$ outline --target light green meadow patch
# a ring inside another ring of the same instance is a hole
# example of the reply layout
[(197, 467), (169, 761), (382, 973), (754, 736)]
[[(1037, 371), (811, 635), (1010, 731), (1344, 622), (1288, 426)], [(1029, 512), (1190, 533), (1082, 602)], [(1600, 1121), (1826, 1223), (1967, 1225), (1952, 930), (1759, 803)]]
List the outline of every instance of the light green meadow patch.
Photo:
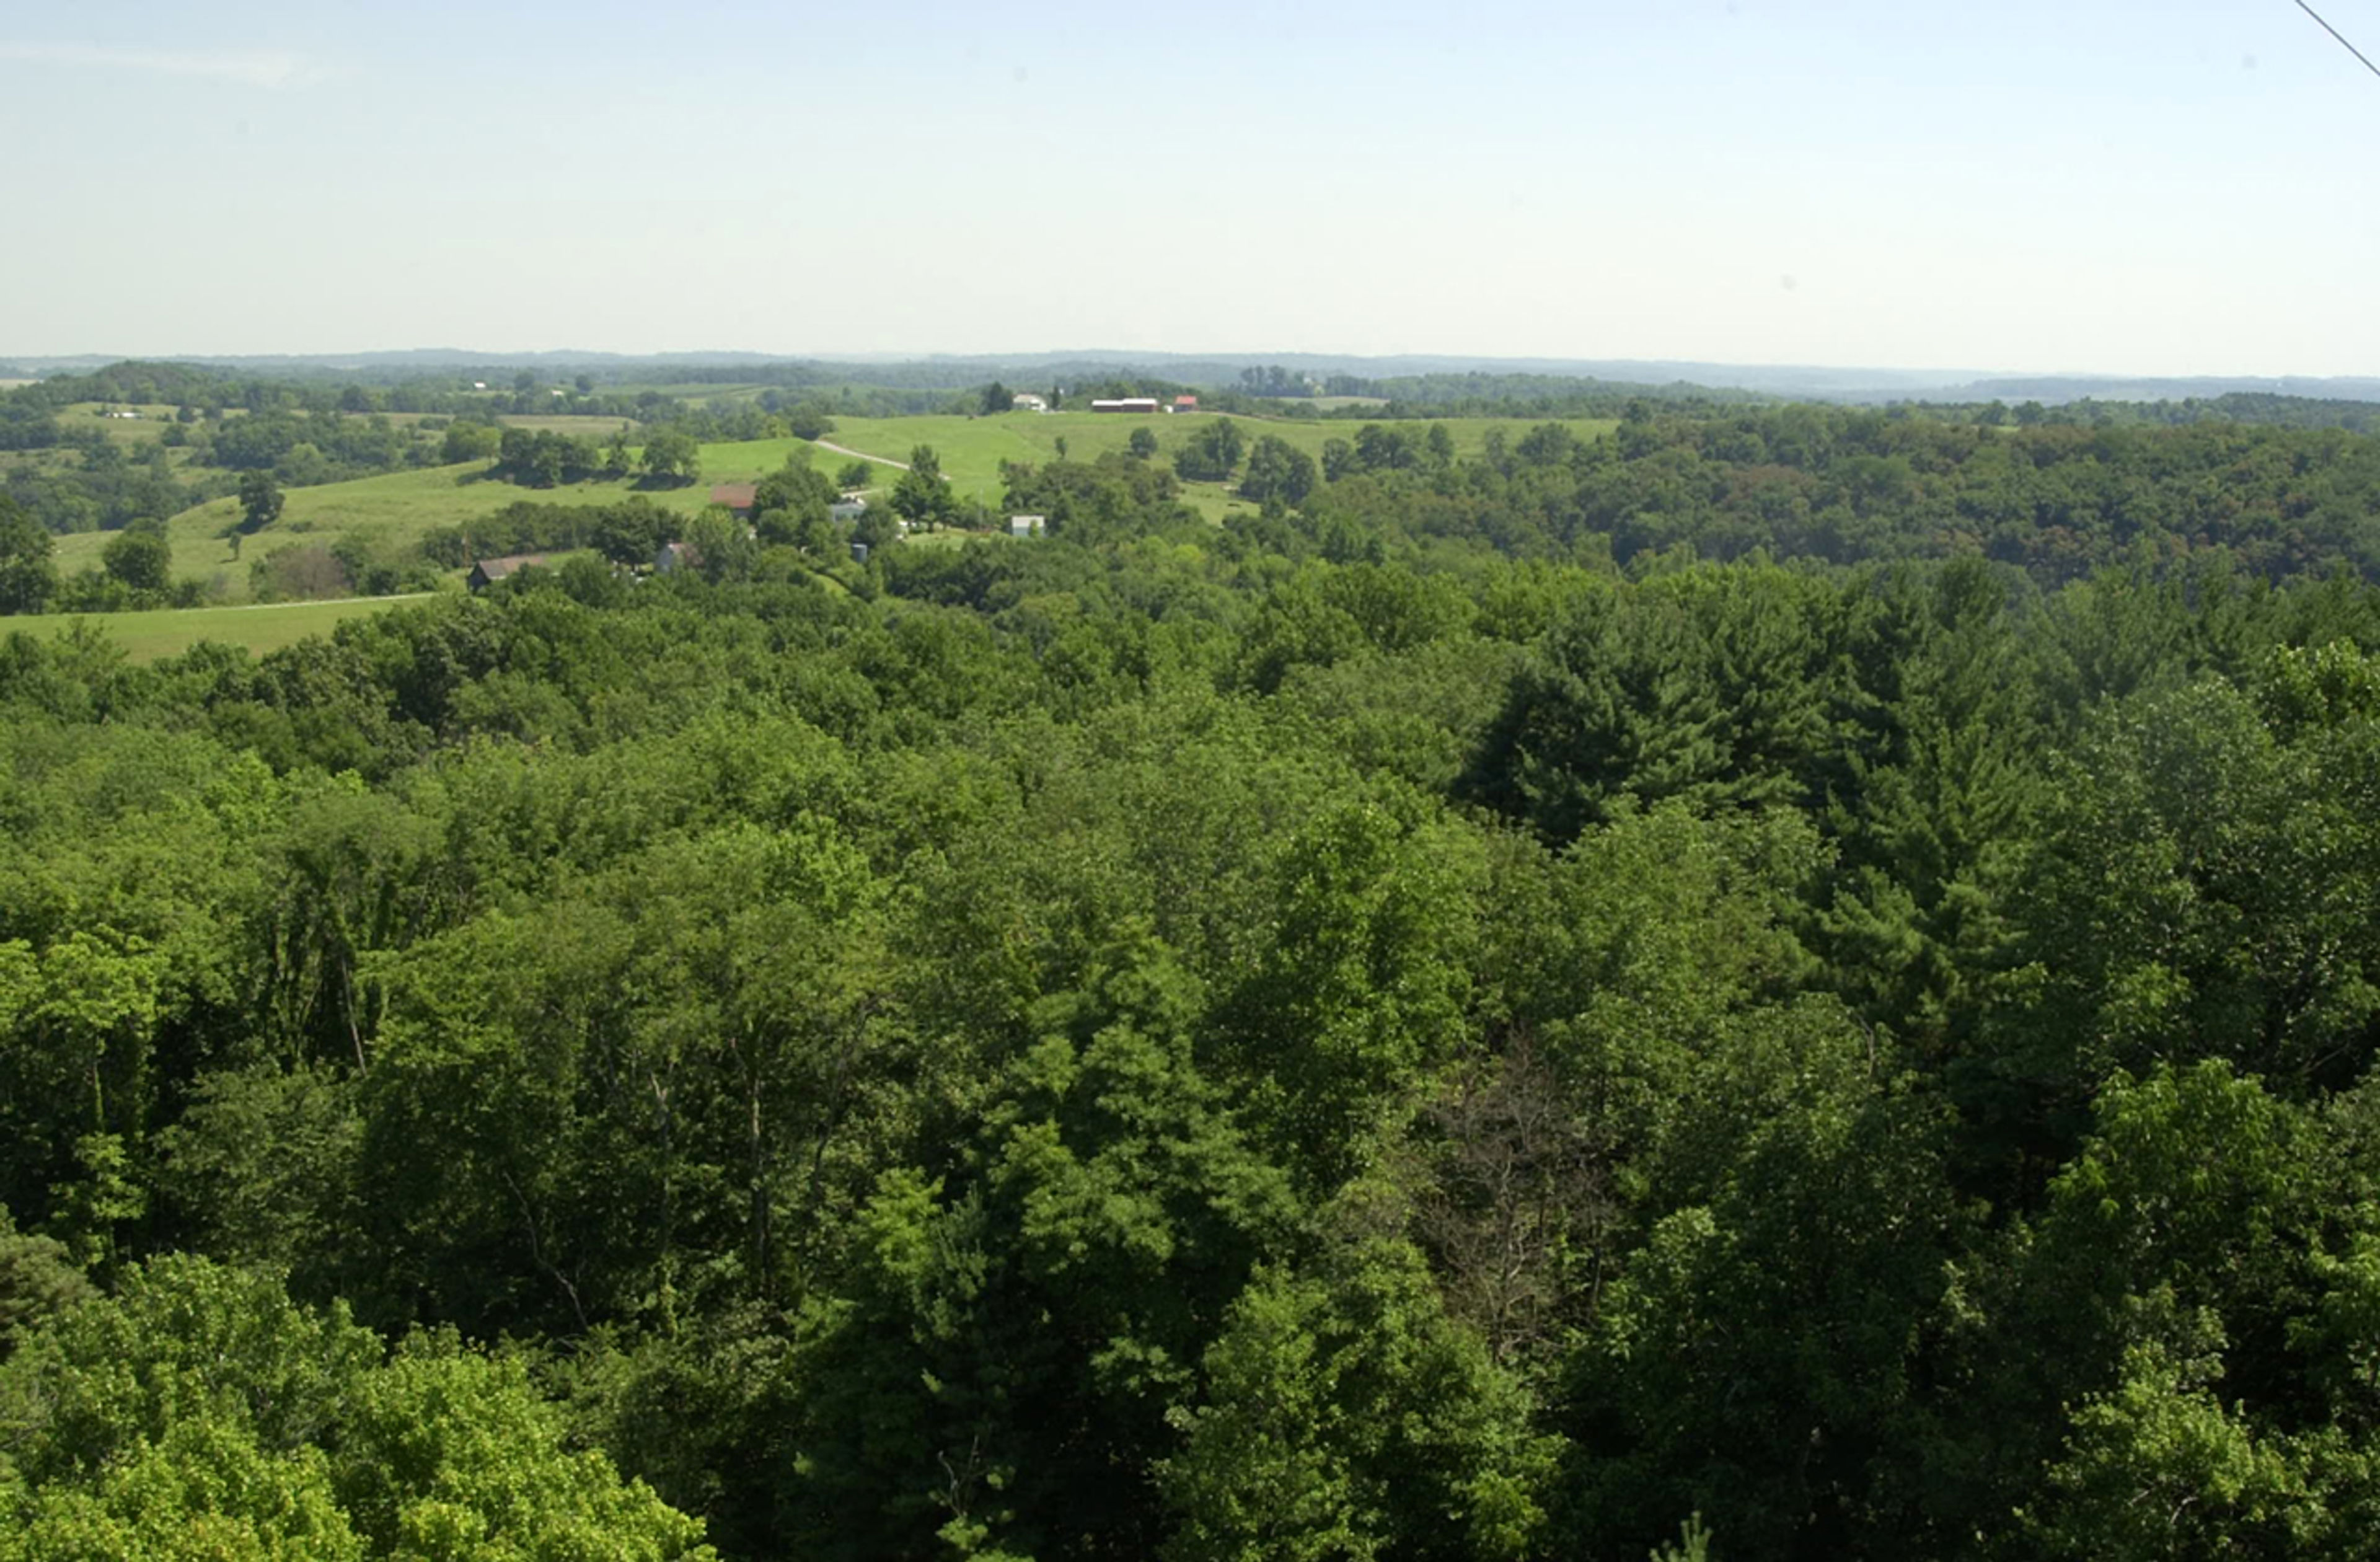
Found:
[(23, 632), (44, 638), (63, 633), (73, 624), (86, 624), (114, 639), (135, 663), (145, 663), (177, 654), (202, 641), (242, 646), (256, 655), (326, 633), (341, 620), (382, 611), (394, 605), (431, 600), (432, 592), (407, 596), (96, 615), (40, 615), (0, 617), (0, 633)]
[[(164, 428), (174, 424), (176, 409), (173, 404), (83, 403), (68, 404), (53, 414), (62, 431), (78, 433), (95, 429), (115, 444), (131, 446), (154, 444), (162, 437)], [(131, 417), (110, 416), (127, 412), (137, 414)]]
[(634, 421), (625, 417), (580, 414), (520, 415), (504, 414), (496, 420), (502, 426), (558, 433), (573, 436), (608, 440), (620, 429), (636, 427)]
[[(699, 510), (708, 499), (704, 483), (645, 491), (631, 481), (592, 482), (539, 489), (490, 479), (483, 462), (405, 471), (285, 492), (283, 514), (273, 525), (243, 540), (237, 552), (225, 534), (240, 511), (237, 497), (221, 498), (183, 512), (167, 522), (175, 579), (198, 580), (224, 601), (237, 603), (249, 598), (250, 564), (278, 548), (292, 544), (333, 545), (353, 537), (382, 555), (402, 551), (433, 531), (488, 516), (521, 501), (557, 505), (610, 505), (639, 494), (663, 508), (686, 514)], [(102, 567), (103, 550), (114, 532), (70, 534), (58, 538), (54, 560), (62, 575)]]
[[(825, 441), (869, 456), (905, 461), (916, 445), (929, 445), (957, 494), (997, 505), (1002, 495), (999, 470), (1002, 460), (1038, 464), (1056, 458), (1062, 438), (1069, 459), (1091, 460), (1110, 452), (1123, 453), (1135, 429), (1148, 429), (1158, 439), (1156, 461), (1166, 464), (1196, 433), (1221, 414), (1119, 414), (1063, 411), (971, 417), (945, 415), (878, 419), (841, 418)], [(1361, 421), (1236, 418), (1246, 442), (1272, 434), (1319, 459), (1324, 445), (1332, 438), (1353, 443)], [(1509, 441), (1516, 441), (1542, 419), (1442, 419), (1459, 456), (1479, 455), (1490, 429), (1501, 429)], [(1187, 484), (1189, 501), (1212, 519), (1239, 506), (1219, 485)], [(1618, 426), (1606, 420), (1560, 420), (1581, 438), (1594, 438)], [(1392, 425), (1420, 438), (1429, 424), (1402, 420)], [(821, 447), (817, 456), (820, 465), (849, 459)]]

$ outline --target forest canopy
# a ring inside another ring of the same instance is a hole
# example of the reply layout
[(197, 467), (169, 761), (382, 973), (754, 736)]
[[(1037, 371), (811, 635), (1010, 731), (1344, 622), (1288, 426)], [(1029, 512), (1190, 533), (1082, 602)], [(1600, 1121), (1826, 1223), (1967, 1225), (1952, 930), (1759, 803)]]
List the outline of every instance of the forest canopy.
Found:
[[(1012, 467), (1006, 498), (1045, 535), (896, 543), (828, 572), (804, 554), (824, 493), (786, 481), (799, 520), (717, 535), (710, 565), (634, 582), (594, 559), (364, 619), (262, 658), (214, 645), (135, 666), (95, 629), (0, 646), (0, 1559), (91, 1556), (1081, 1558), (1645, 1558), (1692, 1527), (1715, 1557), (2365, 1555), (2380, 1490), (2380, 634), (2379, 444), (2338, 428), (2010, 426), (1812, 408), (1645, 409), (1595, 442), (1556, 426), (1460, 459), (1414, 422), (1354, 436), (1310, 472), (1255, 434), (1228, 455), (1264, 507), (1218, 527), (1184, 505), (1172, 471), (1125, 457)], [(504, 524), (639, 555), (651, 515), (523, 504)]]

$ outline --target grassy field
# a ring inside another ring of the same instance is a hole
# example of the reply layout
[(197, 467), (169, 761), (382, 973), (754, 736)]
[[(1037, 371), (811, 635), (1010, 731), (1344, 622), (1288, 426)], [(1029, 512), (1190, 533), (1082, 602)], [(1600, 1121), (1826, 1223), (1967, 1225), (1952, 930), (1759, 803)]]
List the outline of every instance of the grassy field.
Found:
[[(839, 418), (827, 441), (868, 455), (905, 461), (915, 445), (931, 445), (957, 493), (997, 505), (1001, 500), (1000, 463), (1004, 460), (1038, 464), (1055, 458), (1057, 440), (1065, 439), (1069, 458), (1081, 460), (1124, 450), (1135, 428), (1149, 428), (1159, 438), (1158, 460), (1164, 463), (1217, 414), (1137, 416), (1083, 412), (1046, 413), (1014, 413), (986, 417), (936, 416), (880, 419)], [(1359, 421), (1237, 419), (1247, 441), (1274, 434), (1318, 459), (1325, 443), (1333, 438), (1353, 442)], [(1489, 430), (1500, 428), (1514, 441), (1534, 425), (1534, 420), (1451, 419), (1444, 421), (1460, 456), (1478, 455)], [(1188, 483), (1185, 497), (1212, 520), (1254, 507), (1232, 496), (1223, 484)], [(1617, 427), (1611, 421), (1567, 420), (1567, 426), (1585, 439)], [(827, 470), (848, 458), (820, 449), (816, 463)], [(1427, 424), (1399, 424), (1419, 434)]]
[(633, 420), (623, 417), (576, 414), (517, 415), (503, 414), (496, 420), (501, 425), (536, 431), (549, 431), (575, 436), (606, 440), (623, 427), (635, 427)]
[[(58, 409), (54, 416), (63, 431), (79, 432), (95, 428), (114, 443), (128, 446), (153, 444), (161, 438), (164, 428), (174, 423), (176, 409), (173, 404), (137, 404), (80, 402)], [(105, 416), (107, 411), (137, 411), (139, 417), (130, 419)]]
[[(603, 385), (602, 390), (605, 395), (637, 396), (651, 392), (690, 402), (722, 400), (740, 402), (757, 400), (770, 386), (747, 381), (682, 383), (639, 382), (632, 381)], [(783, 394), (796, 401), (802, 393), (787, 388)]]
[(76, 622), (91, 624), (115, 640), (135, 663), (146, 663), (179, 653), (202, 641), (237, 645), (259, 654), (323, 633), (343, 619), (379, 612), (394, 605), (430, 599), (415, 596), (83, 616), (42, 615), (0, 618), (0, 633), (25, 632), (39, 637), (55, 636)]
[[(811, 451), (807, 443), (789, 439), (703, 445), (698, 482), (682, 487), (645, 490), (629, 481), (592, 482), (536, 490), (486, 478), (484, 463), (423, 469), (331, 484), (286, 490), (283, 515), (273, 526), (246, 539), (237, 556), (223, 534), (237, 514), (237, 500), (227, 496), (183, 512), (167, 523), (175, 579), (200, 580), (227, 603), (244, 602), (249, 594), (249, 565), (278, 547), (294, 543), (329, 544), (355, 536), (382, 553), (404, 548), (428, 532), (495, 513), (518, 501), (565, 505), (607, 505), (639, 494), (665, 509), (690, 515), (705, 506), (711, 483), (757, 479), (781, 467), (794, 450)], [(98, 567), (111, 533), (89, 532), (58, 537), (54, 560), (63, 575)], [(841, 459), (817, 451), (820, 462)]]
[[(799, 458), (832, 474), (851, 458), (794, 438), (703, 445), (696, 483), (648, 491), (630, 482), (592, 482), (541, 490), (490, 480), (481, 463), (431, 468), (288, 491), (281, 519), (246, 541), (237, 556), (223, 534), (237, 512), (237, 500), (225, 497), (184, 512), (168, 522), (176, 579), (200, 580), (223, 603), (242, 603), (249, 596), (249, 564), (292, 542), (331, 545), (352, 536), (384, 555), (405, 548), (431, 531), (470, 521), (521, 501), (569, 505), (608, 505), (639, 493), (666, 509), (689, 516), (703, 507), (712, 483), (756, 480)], [(831, 442), (868, 456), (903, 462), (917, 444), (931, 445), (957, 492), (997, 506), (1002, 497), (999, 469), (1003, 460), (1039, 463), (1055, 458), (1060, 438), (1076, 460), (1123, 450), (1135, 428), (1149, 428), (1160, 439), (1158, 460), (1164, 461), (1215, 414), (1131, 416), (1062, 412), (840, 420)], [(1241, 420), (1248, 440), (1271, 433), (1317, 457), (1330, 439), (1352, 439), (1359, 424), (1344, 421)], [(1531, 424), (1527, 420), (1454, 419), (1444, 421), (1460, 454), (1476, 454), (1492, 428), (1516, 440)], [(63, 574), (98, 567), (110, 533), (81, 533), (58, 538), (55, 560)], [(1252, 508), (1220, 483), (1190, 483), (1185, 496), (1201, 514), (1214, 520)], [(1572, 420), (1567, 425), (1585, 438), (1609, 431), (1609, 421)], [(534, 425), (604, 423), (612, 420), (556, 418), (522, 420)], [(892, 467), (879, 467), (880, 488), (894, 476)]]

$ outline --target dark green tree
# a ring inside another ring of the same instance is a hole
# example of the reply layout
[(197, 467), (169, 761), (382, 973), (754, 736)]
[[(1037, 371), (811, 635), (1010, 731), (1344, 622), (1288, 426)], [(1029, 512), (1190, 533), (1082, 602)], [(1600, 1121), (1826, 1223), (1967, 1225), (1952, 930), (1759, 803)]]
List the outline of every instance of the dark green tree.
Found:
[(102, 551), (105, 573), (135, 592), (162, 592), (171, 584), (172, 549), (162, 523), (141, 522), (120, 531)]
[(953, 502), (948, 482), (941, 474), (937, 455), (930, 446), (919, 445), (911, 450), (908, 467), (895, 481), (890, 501), (892, 511), (914, 529), (939, 525), (953, 513)]
[(1191, 436), (1174, 458), (1175, 474), (1189, 481), (1228, 481), (1237, 467), (1245, 446), (1235, 421), (1225, 417), (1215, 419)]
[(446, 465), (490, 459), (498, 455), (504, 432), (492, 423), (459, 421), (448, 426), (442, 441), (440, 458)]
[(242, 474), (238, 494), (241, 514), (239, 528), (244, 533), (252, 534), (273, 524), (282, 513), (285, 496), (272, 473), (260, 469)]
[(700, 463), (700, 445), (693, 434), (682, 429), (673, 428), (655, 431), (649, 435), (641, 452), (639, 465), (648, 481), (657, 483), (686, 483), (693, 481)]
[(1293, 506), (1303, 504), (1318, 482), (1318, 471), (1312, 458), (1276, 435), (1258, 437), (1249, 453), (1246, 470), (1238, 488), (1242, 495), (1260, 502)]
[(51, 535), (10, 496), (0, 492), (0, 615), (41, 612), (57, 587)]

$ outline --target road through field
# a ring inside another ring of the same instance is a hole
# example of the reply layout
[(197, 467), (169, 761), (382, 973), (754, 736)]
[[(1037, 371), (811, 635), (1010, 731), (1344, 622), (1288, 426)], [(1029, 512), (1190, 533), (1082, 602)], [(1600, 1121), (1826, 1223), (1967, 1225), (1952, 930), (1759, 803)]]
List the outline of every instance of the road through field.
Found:
[(909, 464), (850, 448), (821, 438), (812, 442), (820, 448), (854, 458), (892, 467), (905, 471), (910, 470)]

